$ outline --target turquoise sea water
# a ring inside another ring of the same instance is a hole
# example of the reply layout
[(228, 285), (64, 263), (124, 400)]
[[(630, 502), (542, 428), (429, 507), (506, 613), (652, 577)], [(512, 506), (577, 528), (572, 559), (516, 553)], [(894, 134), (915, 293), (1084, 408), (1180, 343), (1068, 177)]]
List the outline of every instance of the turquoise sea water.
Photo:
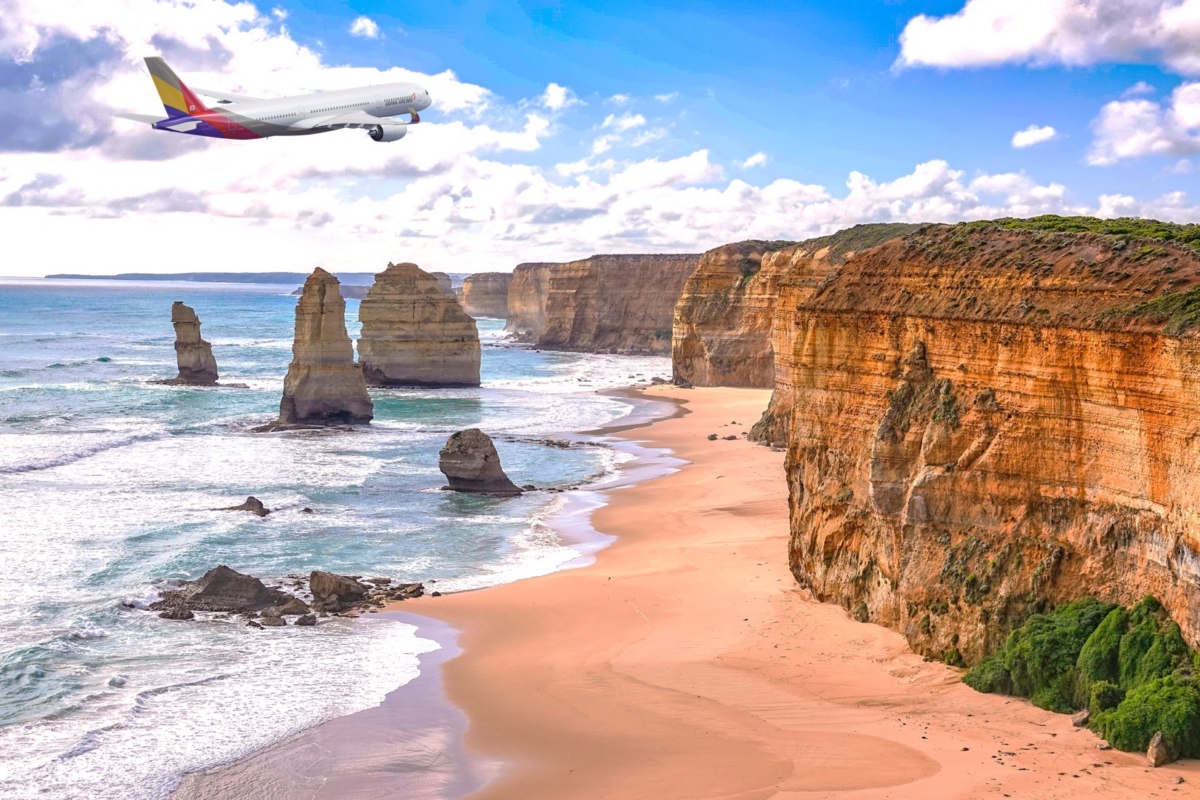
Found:
[[(592, 429), (628, 414), (628, 404), (594, 391), (670, 373), (668, 359), (538, 352), (503, 342), (500, 320), (481, 320), (484, 386), (479, 389), (374, 391), (375, 422), (352, 431), (253, 434), (248, 430), (275, 417), (290, 351), (295, 300), (286, 286), (32, 281), (0, 283), (0, 598), (0, 797), (154, 798), (167, 796), (182, 774), (228, 761), (332, 717), (369, 707), (417, 674), (417, 655), (435, 647), (414, 626), (383, 619), (333, 620), (314, 629), (253, 630), (235, 620), (176, 623), (125, 606), (149, 603), (162, 580), (195, 577), (219, 562), (277, 583), (315, 568), (436, 583), (444, 591), (479, 587), (551, 571), (579, 556), (542, 522), (560, 507), (562, 496), (541, 492), (506, 500), (443, 493), (436, 453), (451, 432), (476, 425), (494, 436), (506, 470), (516, 483), (548, 487), (575, 484), (609, 474), (625, 455), (570, 432)], [(248, 384), (247, 389), (169, 387), (147, 382), (175, 375), (169, 308), (174, 299), (195, 307), (225, 382)], [(251, 493), (277, 511), (265, 519), (212, 509), (242, 502)], [(357, 301), (348, 301), (347, 326), (357, 336)], [(566, 438), (573, 447), (548, 446), (544, 440)]]

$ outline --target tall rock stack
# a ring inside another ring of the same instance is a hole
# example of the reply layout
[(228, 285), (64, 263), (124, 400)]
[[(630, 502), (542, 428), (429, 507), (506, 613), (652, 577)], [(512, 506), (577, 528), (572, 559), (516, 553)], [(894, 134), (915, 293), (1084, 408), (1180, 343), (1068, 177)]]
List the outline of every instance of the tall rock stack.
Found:
[(470, 275), (463, 282), (461, 299), (464, 311), (472, 317), (485, 317), (506, 319), (508, 315), (508, 292), (513, 273), (493, 272)]
[(175, 348), (179, 373), (173, 383), (197, 385), (213, 385), (217, 383), (218, 377), (217, 364), (213, 355), (210, 343), (201, 339), (201, 324), (194, 310), (180, 301), (175, 301), (172, 306), (172, 321), (176, 335)]
[(295, 335), (292, 360), (284, 384), (279, 423), (284, 425), (366, 423), (373, 418), (373, 404), (368, 394), (361, 370), (354, 362), (353, 349), (345, 324), (345, 302), (340, 293), (338, 278), (318, 267), (307, 280), (296, 308)]
[(454, 296), (442, 290), (437, 279), (411, 263), (391, 264), (379, 274), (359, 309), (362, 331), (358, 346), (362, 374), (370, 386), (478, 386), (480, 382), (480, 344), (475, 321), (465, 313)]

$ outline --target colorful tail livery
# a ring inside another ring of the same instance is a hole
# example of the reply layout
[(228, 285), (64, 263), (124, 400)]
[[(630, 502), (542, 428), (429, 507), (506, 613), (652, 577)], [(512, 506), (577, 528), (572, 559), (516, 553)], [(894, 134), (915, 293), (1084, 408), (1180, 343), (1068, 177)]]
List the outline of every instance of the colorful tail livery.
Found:
[[(150, 124), (156, 130), (229, 139), (256, 139), (282, 135), (306, 135), (348, 128), (366, 129), (373, 141), (386, 142), (403, 138), (409, 125), (419, 122), (418, 112), (428, 108), (432, 101), (427, 91), (411, 83), (396, 83), (272, 99), (263, 99), (197, 88), (191, 90), (160, 57), (146, 57), (145, 62), (168, 117), (164, 119), (140, 114), (118, 113), (114, 116)], [(210, 108), (198, 96), (214, 98), (219, 102)], [(407, 122), (393, 118), (401, 114), (411, 115)]]

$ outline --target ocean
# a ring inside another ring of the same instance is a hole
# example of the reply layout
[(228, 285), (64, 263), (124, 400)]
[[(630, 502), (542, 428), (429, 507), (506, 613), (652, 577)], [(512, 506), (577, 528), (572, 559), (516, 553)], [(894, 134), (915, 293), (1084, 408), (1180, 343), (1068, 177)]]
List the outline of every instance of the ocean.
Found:
[[(165, 580), (194, 578), (220, 563), (277, 585), (313, 569), (426, 583), (443, 592), (479, 588), (546, 573), (578, 561), (584, 548), (562, 539), (546, 522), (562, 509), (568, 495), (542, 491), (504, 500), (444, 492), (436, 453), (453, 431), (478, 426), (494, 437), (506, 472), (516, 483), (548, 488), (603, 484), (630, 455), (595, 436), (579, 435), (630, 415), (630, 402), (597, 391), (670, 375), (669, 359), (537, 351), (505, 341), (500, 320), (480, 320), (483, 385), (480, 389), (373, 390), (375, 421), (353, 430), (251, 434), (250, 429), (275, 418), (291, 349), (295, 301), (290, 286), (106, 281), (9, 281), (0, 284), (0, 718), (0, 798), (165, 798), (186, 773), (227, 763), (326, 720), (371, 707), (418, 675), (418, 656), (439, 647), (415, 625), (379, 617), (328, 618), (315, 628), (251, 629), (238, 619), (172, 623), (144, 610)], [(249, 388), (190, 388), (149, 383), (176, 375), (169, 305), (178, 299), (196, 308), (224, 381)], [(251, 494), (275, 511), (266, 518), (214, 509), (239, 503)], [(357, 335), (357, 301), (347, 301), (347, 325)]]

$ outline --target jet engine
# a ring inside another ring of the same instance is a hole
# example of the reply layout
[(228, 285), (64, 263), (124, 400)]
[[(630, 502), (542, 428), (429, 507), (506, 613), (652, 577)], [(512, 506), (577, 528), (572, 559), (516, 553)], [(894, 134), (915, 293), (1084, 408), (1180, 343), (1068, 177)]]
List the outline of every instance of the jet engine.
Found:
[(389, 142), (398, 140), (404, 137), (407, 131), (407, 125), (402, 123), (397, 124), (381, 125), (377, 125), (369, 129), (369, 135), (371, 139), (377, 142)]

